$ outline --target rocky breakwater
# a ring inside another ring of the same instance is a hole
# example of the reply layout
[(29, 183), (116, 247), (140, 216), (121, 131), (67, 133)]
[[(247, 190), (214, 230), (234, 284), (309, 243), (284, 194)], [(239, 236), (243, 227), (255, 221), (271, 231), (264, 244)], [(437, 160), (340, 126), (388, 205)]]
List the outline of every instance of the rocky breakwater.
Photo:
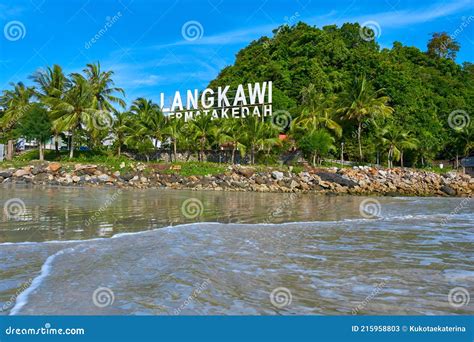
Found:
[(180, 175), (180, 166), (159, 164), (151, 165), (138, 164), (126, 170), (116, 171), (110, 170), (103, 166), (79, 164), (65, 167), (59, 163), (53, 162), (33, 165), (15, 169), (0, 170), (0, 182), (4, 184), (30, 184), (60, 186), (108, 186), (142, 188), (158, 188), (230, 191), (283, 192), (307, 192), (341, 194), (408, 196), (472, 196), (474, 189), (474, 179), (469, 176), (454, 172), (443, 174), (411, 169), (380, 169), (368, 167), (338, 168), (309, 168), (301, 172), (283, 171), (270, 168), (261, 171), (255, 168), (238, 166), (230, 167), (222, 174), (202, 176), (188, 176)]

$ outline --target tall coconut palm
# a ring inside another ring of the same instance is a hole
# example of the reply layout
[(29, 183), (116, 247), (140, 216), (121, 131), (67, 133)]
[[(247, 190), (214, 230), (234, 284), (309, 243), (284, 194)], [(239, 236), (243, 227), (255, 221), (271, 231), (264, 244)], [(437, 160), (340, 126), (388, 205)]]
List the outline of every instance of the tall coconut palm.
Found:
[(51, 118), (54, 120), (53, 125), (57, 131), (69, 130), (70, 138), (70, 151), (69, 158), (73, 159), (74, 153), (75, 135), (77, 131), (91, 122), (98, 113), (96, 101), (98, 100), (94, 97), (93, 90), (89, 82), (81, 74), (71, 74), (72, 85), (67, 91), (62, 98), (46, 98), (45, 100), (51, 109)]
[(267, 161), (269, 156), (271, 155), (275, 147), (279, 147), (283, 145), (283, 141), (279, 139), (278, 134), (279, 133), (273, 123), (268, 122), (264, 122), (265, 131), (268, 133), (261, 137), (257, 142), (258, 147), (257, 151), (263, 151)]
[(400, 161), (402, 167), (404, 167), (403, 156), (404, 150), (414, 149), (418, 147), (419, 141), (413, 137), (411, 132), (407, 131), (402, 128), (398, 126), (393, 125), (389, 125), (382, 129), (381, 134), (383, 144), (388, 147), (388, 166), (389, 168), (393, 167), (393, 160)]
[(359, 150), (359, 157), (361, 162), (363, 160), (362, 143), (361, 144), (362, 126), (364, 120), (373, 119), (377, 117), (385, 117), (390, 115), (393, 113), (394, 109), (388, 105), (389, 97), (381, 95), (383, 88), (375, 91), (366, 79), (365, 76), (355, 79), (348, 89), (348, 90), (344, 92), (340, 98), (340, 107), (339, 112), (343, 113), (344, 117), (349, 120), (354, 120), (357, 124), (357, 135)]
[(314, 167), (316, 163), (321, 164), (323, 158), (331, 152), (335, 150), (334, 142), (335, 140), (333, 136), (328, 132), (324, 129), (313, 129), (308, 133), (300, 138), (298, 141), (298, 146), (303, 152), (306, 156), (311, 158)]
[(48, 67), (44, 70), (39, 70), (34, 73), (30, 77), (36, 85), (35, 92), (37, 97), (41, 100), (41, 98), (46, 97), (61, 98), (70, 85), (70, 81), (64, 73), (60, 66), (55, 64), (52, 68)]
[[(54, 98), (58, 99), (62, 98), (71, 85), (71, 83), (67, 76), (64, 74), (62, 68), (56, 64), (51, 68), (50, 66), (45, 70), (38, 70), (30, 77), (36, 85), (35, 92), (36, 97), (44, 104), (47, 102), (46, 98)], [(62, 133), (53, 127), (53, 132), (56, 155), (59, 155), (59, 136)]]
[(205, 161), (205, 154), (204, 149), (208, 146), (212, 132), (212, 117), (203, 113), (196, 117), (191, 121), (190, 121), (188, 126), (192, 135), (199, 142), (199, 146), (198, 161)]
[(163, 130), (165, 126), (165, 118), (159, 106), (152, 101), (144, 98), (138, 98), (133, 103), (129, 111), (133, 114), (137, 121), (137, 130), (134, 135), (140, 140), (140, 136), (147, 137), (152, 140), (154, 140), (154, 147), (156, 151), (158, 142), (161, 142), (163, 138)]
[(129, 112), (124, 112), (116, 111), (114, 116), (114, 120), (111, 128), (111, 132), (115, 139), (115, 143), (117, 146), (117, 157), (121, 157), (122, 147), (125, 143), (126, 137), (132, 134), (133, 129), (130, 114)]
[(456, 130), (454, 138), (454, 149), (456, 152), (456, 168), (460, 167), (459, 166), (459, 155), (469, 156), (470, 152), (474, 149), (474, 121), (470, 121), (466, 126), (459, 130)]
[(176, 163), (177, 159), (177, 146), (178, 140), (182, 135), (183, 121), (179, 119), (166, 117), (165, 126), (162, 132), (164, 136), (170, 139), (173, 147), (173, 159)]
[(101, 67), (99, 61), (95, 64), (87, 64), (86, 68), (83, 70), (92, 87), (93, 94), (96, 99), (97, 109), (102, 111), (113, 112), (114, 109), (113, 104), (117, 104), (123, 108), (126, 106), (125, 101), (121, 98), (115, 95), (117, 93), (125, 97), (125, 93), (122, 88), (116, 87), (112, 77), (114, 73), (113, 71), (101, 71)]
[(112, 77), (114, 73), (113, 71), (102, 71), (100, 63), (98, 62), (95, 64), (87, 64), (86, 68), (83, 70), (89, 83), (90, 83), (97, 108), (99, 114), (93, 117), (93, 121), (88, 123), (88, 129), (94, 145), (99, 146), (109, 133), (113, 122), (112, 115), (115, 111), (114, 105), (116, 104), (122, 108), (125, 108), (125, 102), (119, 95), (123, 96), (126, 94), (122, 88), (116, 87)]
[(278, 131), (276, 127), (270, 123), (262, 121), (255, 116), (251, 116), (246, 119), (244, 128), (244, 132), (246, 144), (250, 151), (250, 163), (255, 164), (255, 153), (266, 148), (270, 148), (281, 143), (278, 137)]
[(220, 143), (227, 143), (232, 145), (232, 149), (231, 162), (233, 165), (235, 162), (235, 155), (238, 149), (242, 157), (244, 156), (246, 151), (246, 147), (244, 143), (245, 141), (245, 137), (242, 133), (243, 125), (241, 120), (235, 119), (224, 120), (223, 129)]
[(30, 101), (34, 93), (33, 88), (25, 86), (22, 82), (16, 84), (12, 83), (11, 82), (12, 90), (4, 90), (2, 95), (0, 97), (0, 106), (4, 108), (4, 114), (0, 123), (0, 127), (4, 134), (9, 134), (6, 159), (8, 160), (12, 160), (14, 152), (14, 141), (11, 135), (13, 129), (22, 116), (26, 114), (30, 107)]
[(326, 128), (333, 131), (339, 138), (342, 134), (342, 128), (335, 119), (335, 116), (337, 112), (334, 106), (336, 98), (332, 95), (325, 95), (317, 91), (313, 84), (310, 84), (301, 90), (302, 110), (301, 114), (295, 122), (295, 125), (299, 128), (306, 130), (304, 131), (322, 128)]

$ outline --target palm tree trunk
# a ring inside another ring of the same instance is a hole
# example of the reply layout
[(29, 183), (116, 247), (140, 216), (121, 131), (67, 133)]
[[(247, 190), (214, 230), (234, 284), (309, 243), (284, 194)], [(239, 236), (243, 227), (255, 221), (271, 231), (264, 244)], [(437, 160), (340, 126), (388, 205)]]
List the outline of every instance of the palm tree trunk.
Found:
[(121, 144), (119, 141), (118, 145), (118, 149), (117, 154), (119, 158), (121, 155)]
[(70, 141), (70, 150), (69, 159), (72, 159), (74, 155), (74, 134), (75, 133), (71, 132)]
[(177, 139), (175, 139), (177, 138), (173, 139), (173, 148), (174, 160), (176, 163), (177, 159)]
[(58, 140), (59, 138), (57, 134), (54, 135), (55, 150), (56, 156), (59, 156), (60, 152), (59, 151), (59, 142)]
[(400, 154), (400, 159), (401, 167), (403, 168), (404, 167), (403, 156), (403, 152), (401, 149)]
[(312, 157), (312, 165), (315, 166), (316, 166), (316, 154), (314, 153)]
[(44, 151), (43, 142), (39, 142), (39, 159), (40, 161), (44, 161)]
[(391, 168), (393, 167), (393, 159), (392, 161), (393, 153), (393, 147), (391, 146), (389, 150), (388, 159), (388, 167)]
[(201, 138), (200, 141), (200, 147), (199, 156), (198, 160), (201, 162), (205, 161), (204, 160), (204, 138)]
[(358, 129), (357, 133), (359, 149), (359, 156), (361, 163), (363, 159), (362, 147), (361, 142), (361, 135), (362, 125), (360, 121), (359, 121), (358, 125)]
[(235, 162), (235, 158), (236, 146), (235, 143), (232, 151), (231, 163), (234, 164)]
[(7, 145), (7, 150), (6, 159), (7, 161), (11, 161), (13, 158), (13, 153), (14, 155), (13, 149), (14, 147), (13, 140), (9, 139)]

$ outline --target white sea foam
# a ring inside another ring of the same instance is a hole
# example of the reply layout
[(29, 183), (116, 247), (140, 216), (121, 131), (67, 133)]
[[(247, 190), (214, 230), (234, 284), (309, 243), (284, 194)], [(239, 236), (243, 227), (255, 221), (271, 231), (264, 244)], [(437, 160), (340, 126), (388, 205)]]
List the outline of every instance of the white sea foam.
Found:
[[(235, 226), (247, 225), (260, 226), (276, 226), (299, 225), (312, 225), (316, 224), (325, 225), (345, 223), (370, 222), (376, 221), (409, 220), (430, 220), (437, 219), (441, 220), (447, 218), (449, 219), (460, 218), (472, 219), (472, 214), (467, 213), (447, 214), (436, 213), (438, 214), (419, 214), (395, 216), (389, 216), (370, 218), (351, 218), (338, 220), (318, 221), (296, 221), (276, 223), (233, 223), (209, 222), (199, 222), (175, 225), (165, 226), (157, 228), (135, 232), (131, 232), (117, 233), (109, 238), (121, 238), (141, 234), (149, 233), (155, 231), (167, 231), (173, 229), (189, 227), (195, 227), (212, 225)], [(109, 239), (107, 238), (91, 238), (93, 239), (77, 240), (54, 240), (39, 242), (8, 242), (0, 243), (0, 246), (19, 245), (53, 244), (61, 244), (82, 243)]]
[(28, 303), (28, 299), (29, 295), (39, 287), (43, 281), (50, 273), (52, 268), (51, 264), (57, 257), (67, 252), (74, 250), (74, 248), (70, 248), (61, 250), (54, 254), (48, 257), (43, 265), (42, 264), (40, 275), (33, 279), (31, 285), (20, 294), (16, 299), (15, 305), (10, 311), (9, 315), (15, 315)]

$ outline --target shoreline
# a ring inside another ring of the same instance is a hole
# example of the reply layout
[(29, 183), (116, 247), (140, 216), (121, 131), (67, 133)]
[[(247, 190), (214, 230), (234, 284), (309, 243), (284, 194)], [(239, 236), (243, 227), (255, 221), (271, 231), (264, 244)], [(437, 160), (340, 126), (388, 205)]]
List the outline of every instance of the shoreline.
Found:
[(148, 189), (198, 190), (286, 193), (308, 193), (338, 195), (389, 196), (448, 197), (471, 197), (474, 191), (474, 179), (468, 175), (457, 173), (452, 171), (442, 175), (433, 172), (410, 169), (393, 168), (393, 169), (376, 168), (365, 166), (355, 166), (351, 168), (324, 167), (308, 169), (295, 173), (290, 166), (289, 171), (277, 171), (270, 167), (263, 171), (251, 166), (228, 166), (226, 171), (218, 174), (201, 176), (193, 175), (181, 175), (179, 165), (164, 166), (151, 168), (139, 163), (130, 170), (114, 171), (104, 166), (93, 164), (75, 164), (73, 168), (68, 168), (57, 162), (42, 162), (19, 168), (0, 169), (0, 184), (25, 184), (67, 187), (106, 187)]

